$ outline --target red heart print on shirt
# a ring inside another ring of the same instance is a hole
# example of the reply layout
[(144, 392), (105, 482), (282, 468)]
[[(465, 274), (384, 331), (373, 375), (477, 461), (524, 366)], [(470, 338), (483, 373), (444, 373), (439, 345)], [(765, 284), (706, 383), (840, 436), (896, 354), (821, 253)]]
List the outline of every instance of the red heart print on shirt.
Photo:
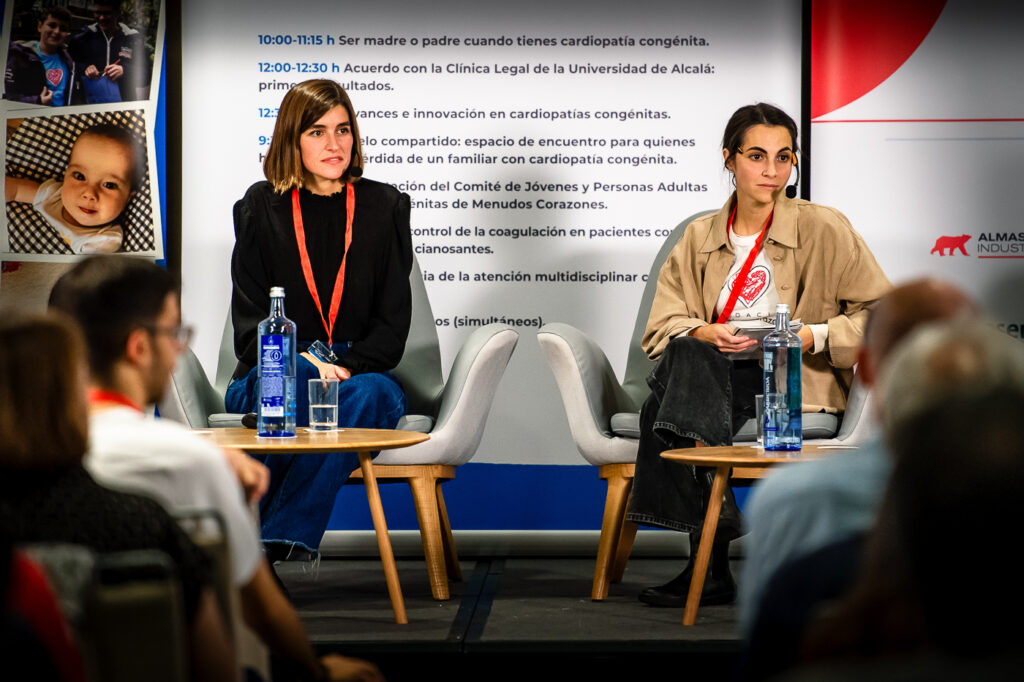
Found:
[(60, 69), (48, 69), (46, 72), (46, 78), (49, 83), (54, 87), (59, 86), (62, 80), (63, 76), (63, 71)]
[(752, 268), (749, 273), (745, 284), (738, 297), (739, 301), (748, 308), (754, 305), (767, 289), (770, 277), (767, 267), (759, 265)]

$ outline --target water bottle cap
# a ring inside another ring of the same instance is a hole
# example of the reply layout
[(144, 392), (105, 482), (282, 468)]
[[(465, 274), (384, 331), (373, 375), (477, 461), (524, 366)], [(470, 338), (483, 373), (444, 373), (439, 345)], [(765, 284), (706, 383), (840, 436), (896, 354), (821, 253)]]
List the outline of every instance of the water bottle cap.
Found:
[(284, 288), (279, 286), (275, 286), (270, 289), (270, 297), (284, 297), (285, 295)]
[(788, 313), (789, 309), (788, 304), (782, 303), (778, 303), (780, 304), (777, 304), (776, 312), (779, 313)]

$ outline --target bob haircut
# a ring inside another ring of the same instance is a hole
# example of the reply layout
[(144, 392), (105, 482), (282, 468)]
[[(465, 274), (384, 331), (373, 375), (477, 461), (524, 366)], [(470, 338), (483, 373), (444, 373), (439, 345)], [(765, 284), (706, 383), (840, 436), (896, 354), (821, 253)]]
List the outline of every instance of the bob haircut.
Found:
[(726, 165), (739, 150), (746, 132), (751, 128), (757, 125), (781, 126), (787, 129), (791, 135), (792, 149), (795, 160), (799, 150), (797, 144), (797, 127), (795, 122), (787, 113), (771, 104), (761, 103), (740, 107), (730, 118), (726, 126), (723, 137), (722, 148), (729, 150), (729, 154), (725, 161)]
[(84, 343), (74, 323), (61, 313), (27, 313), (8, 310), (0, 318), (0, 412), (0, 469), (13, 470), (59, 469), (79, 465), (87, 448), (87, 410), (85, 400), (85, 368)]
[(287, 92), (280, 106), (271, 143), (264, 164), (264, 174), (276, 191), (282, 193), (294, 188), (304, 188), (306, 172), (302, 162), (299, 142), (300, 136), (325, 114), (336, 106), (343, 106), (348, 113), (353, 137), (353, 145), (350, 163), (341, 179), (345, 183), (357, 181), (362, 174), (363, 160), (360, 135), (354, 109), (345, 90), (335, 81), (324, 79), (315, 79), (298, 83)]

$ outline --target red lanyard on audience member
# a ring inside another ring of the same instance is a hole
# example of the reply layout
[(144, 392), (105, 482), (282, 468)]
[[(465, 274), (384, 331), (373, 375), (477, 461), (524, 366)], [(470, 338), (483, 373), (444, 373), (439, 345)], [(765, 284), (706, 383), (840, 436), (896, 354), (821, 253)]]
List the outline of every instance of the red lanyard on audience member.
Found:
[(90, 404), (101, 403), (113, 403), (130, 407), (139, 412), (142, 412), (142, 408), (129, 398), (120, 392), (97, 388), (89, 388), (87, 395), (87, 399)]
[(329, 347), (332, 343), (333, 327), (335, 323), (344, 287), (346, 261), (352, 238), (352, 227), (355, 207), (354, 202), (354, 188), (352, 183), (346, 183), (346, 228), (343, 258), (337, 274), (331, 300), (329, 315), (329, 322), (324, 316), (305, 242), (305, 237), (300, 205), (298, 189), (293, 189), (292, 194), (293, 219), (294, 229), (299, 251), (301, 264), (308, 289), (317, 307), (327, 335), (327, 343)]
[[(726, 323), (734, 308), (740, 293), (745, 285), (754, 262), (761, 249), (764, 238), (773, 220), (774, 208), (766, 221), (754, 245), (734, 281), (730, 295), (722, 312), (716, 320), (716, 324), (722, 324)], [(727, 234), (731, 230), (738, 206), (734, 205), (727, 223)]]

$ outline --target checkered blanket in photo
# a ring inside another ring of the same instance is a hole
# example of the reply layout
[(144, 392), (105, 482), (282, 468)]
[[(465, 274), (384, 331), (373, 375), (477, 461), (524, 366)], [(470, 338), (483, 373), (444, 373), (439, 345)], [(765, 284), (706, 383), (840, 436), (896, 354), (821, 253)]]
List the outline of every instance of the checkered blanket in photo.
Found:
[[(11, 176), (30, 179), (40, 183), (51, 178), (62, 178), (74, 142), (83, 129), (101, 124), (114, 124), (129, 130), (142, 151), (147, 148), (144, 115), (140, 109), (127, 111), (97, 112), (57, 116), (26, 118), (7, 142), (6, 173)], [(21, 253), (72, 254), (71, 249), (31, 204), (12, 202), (7, 204), (9, 251)], [(124, 237), (121, 250), (127, 252), (148, 252), (155, 248), (149, 168), (147, 168), (138, 191), (128, 202), (121, 221)], [(148, 159), (148, 154), (143, 153), (140, 158)]]

